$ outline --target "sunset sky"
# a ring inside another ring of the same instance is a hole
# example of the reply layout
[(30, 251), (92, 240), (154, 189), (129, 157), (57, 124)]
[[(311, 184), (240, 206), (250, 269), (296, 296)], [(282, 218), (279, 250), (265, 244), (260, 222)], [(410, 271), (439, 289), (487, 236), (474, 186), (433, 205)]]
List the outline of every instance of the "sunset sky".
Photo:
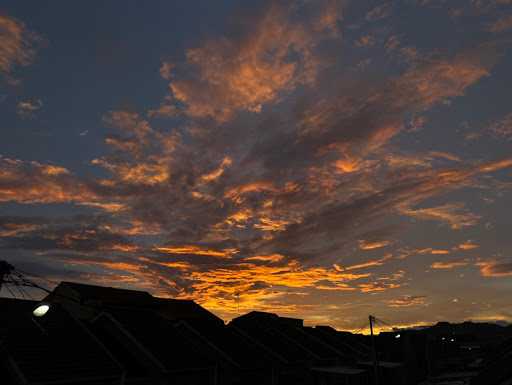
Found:
[(385, 2), (360, 0), (234, 1), (26, 1), (6, 0), (0, 7), (0, 259), (54, 282), (65, 280), (145, 290), (159, 296), (193, 299), (226, 320), (253, 309), (306, 319), (307, 324), (329, 324), (342, 329), (359, 329), (371, 314), (398, 326), (465, 320), (512, 321), (512, 0), (400, 0)]

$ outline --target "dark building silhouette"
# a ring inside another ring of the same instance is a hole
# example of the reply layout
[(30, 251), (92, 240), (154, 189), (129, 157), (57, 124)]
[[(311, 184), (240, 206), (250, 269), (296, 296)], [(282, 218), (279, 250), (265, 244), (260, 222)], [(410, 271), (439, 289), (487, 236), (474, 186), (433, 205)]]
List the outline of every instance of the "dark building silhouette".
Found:
[(305, 327), (302, 319), (282, 317), (272, 313), (253, 311), (234, 319), (227, 325), (219, 318), (193, 301), (157, 298), (146, 292), (62, 282), (44, 300), (51, 308), (44, 316), (35, 317), (32, 312), (39, 302), (15, 299), (0, 298), (0, 384), (13, 385), (86, 385), (113, 384), (162, 385), (167, 384), (200, 385), (372, 385), (376, 383), (375, 372), (379, 385), (449, 384), (454, 385), (512, 385), (512, 328), (488, 324), (465, 323), (457, 325), (443, 323), (421, 330), (404, 330), (380, 334), (376, 338), (377, 363), (373, 359), (370, 337), (338, 331), (328, 326)]
[(32, 317), (32, 312), (38, 302), (14, 299), (0, 298), (0, 355), (1, 359), (0, 372), (0, 383), (8, 385), (13, 384), (119, 384), (123, 374), (123, 367), (96, 337), (79, 321), (61, 307), (57, 305), (43, 318), (36, 320)]
[(223, 325), (224, 321), (196, 303), (191, 300), (183, 300), (155, 297), (144, 291), (139, 291), (68, 282), (61, 282), (43, 301), (55, 303), (59, 303), (78, 318), (82, 320), (91, 320), (102, 312), (118, 309), (149, 310), (157, 313), (163, 317), (170, 320), (193, 319), (205, 319)]
[[(367, 384), (370, 379), (366, 369), (357, 367), (357, 357), (346, 351), (345, 346), (341, 349), (323, 339), (318, 337), (307, 328), (303, 327), (303, 320), (285, 317), (280, 317), (275, 314), (254, 311), (232, 320), (229, 326), (238, 328), (267, 349), (282, 358), (279, 376), (281, 383), (306, 384)], [(340, 336), (340, 340), (344, 338)]]

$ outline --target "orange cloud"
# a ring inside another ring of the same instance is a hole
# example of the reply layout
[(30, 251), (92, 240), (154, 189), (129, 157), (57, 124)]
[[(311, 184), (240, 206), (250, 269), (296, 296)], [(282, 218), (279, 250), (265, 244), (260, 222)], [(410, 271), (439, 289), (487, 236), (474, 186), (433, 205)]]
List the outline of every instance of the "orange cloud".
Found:
[(0, 15), (0, 74), (9, 77), (15, 66), (29, 66), (33, 61), (36, 50), (34, 43), (40, 39), (35, 33), (28, 31), (23, 23), (6, 15)]
[(490, 32), (497, 33), (503, 32), (512, 28), (512, 15), (508, 15), (501, 18), (497, 20), (492, 24), (488, 28)]
[(103, 167), (113, 173), (115, 177), (122, 181), (130, 183), (152, 185), (159, 184), (166, 181), (169, 177), (169, 172), (168, 165), (161, 161), (150, 163), (143, 163), (143, 162), (134, 164), (121, 162), (112, 163), (105, 159), (92, 159), (91, 164)]
[(359, 170), (360, 166), (360, 160), (352, 159), (340, 159), (335, 162), (335, 164), (336, 168), (345, 173), (351, 173)]
[(37, 162), (25, 162), (15, 159), (5, 158), (0, 156), (0, 202), (37, 203), (54, 203), (69, 202), (86, 203), (90, 201), (95, 201), (94, 196), (85, 184), (72, 175), (68, 170), (62, 167), (42, 164)]
[(471, 241), (467, 241), (457, 246), (456, 248), (460, 250), (470, 250), (475, 249), (479, 247), (479, 245)]
[(378, 241), (370, 241), (360, 240), (359, 243), (359, 248), (362, 250), (371, 250), (381, 248), (389, 245), (391, 242), (386, 240)]
[(394, 299), (389, 300), (385, 303), (387, 303), (389, 307), (398, 308), (404, 307), (421, 306), (425, 305), (426, 297), (424, 296), (420, 296), (404, 295), (404, 296)]
[(135, 288), (139, 290), (149, 290), (155, 295), (164, 297), (175, 296), (180, 290), (173, 278), (169, 276), (168, 271), (161, 271), (152, 267), (159, 265), (167, 268), (179, 270), (187, 270), (187, 266), (186, 262), (166, 263), (158, 263), (146, 257), (132, 258), (124, 260), (114, 260), (103, 258), (88, 258), (83, 256), (80, 258), (70, 258), (63, 261), (67, 264), (74, 265), (78, 265), (95, 266), (103, 269), (103, 273), (99, 275), (84, 274), (82, 278), (87, 282), (107, 286)]
[(238, 253), (238, 249), (230, 248), (219, 250), (208, 249), (193, 245), (184, 245), (182, 246), (173, 246), (163, 247), (165, 246), (154, 247), (154, 250), (157, 251), (168, 254), (180, 254), (193, 255), (206, 256), (220, 258), (231, 258), (234, 254)]
[(468, 266), (468, 262), (464, 261), (444, 262), (439, 261), (441, 262), (434, 262), (430, 267), (434, 269), (440, 269), (445, 270), (452, 269), (460, 267)]
[(448, 223), (452, 229), (460, 229), (464, 227), (474, 226), (480, 218), (478, 215), (467, 211), (462, 203), (449, 203), (444, 205), (435, 207), (419, 209), (411, 209), (403, 207), (400, 212), (404, 215), (424, 220), (434, 220)]
[(280, 261), (284, 259), (284, 256), (279, 254), (274, 254), (270, 255), (261, 255), (249, 257), (245, 258), (246, 261), (253, 261), (270, 262), (275, 263)]
[[(310, 21), (305, 23), (296, 23), (291, 20), (294, 9), (274, 2), (259, 19), (251, 22), (252, 28), (243, 38), (232, 39), (226, 38), (211, 40), (201, 46), (187, 51), (187, 64), (197, 70), (197, 76), (189, 79), (175, 79), (171, 81), (170, 88), (175, 99), (185, 104), (187, 114), (194, 117), (208, 117), (221, 122), (227, 121), (238, 111), (260, 112), (264, 104), (277, 100), (283, 92), (292, 90), (302, 84), (311, 84), (315, 79), (320, 64), (313, 52), (319, 40), (326, 36), (332, 36), (339, 7), (333, 7), (334, 1), (328, 5), (329, 13), (321, 12)], [(290, 52), (296, 53), (296, 59), (290, 59)], [(325, 35), (325, 29), (330, 33)]]
[(254, 224), (254, 227), (263, 231), (283, 231), (286, 227), (287, 225), (291, 223), (292, 222), (282, 219), (274, 219), (262, 217), (260, 218), (259, 219), (259, 223)]
[(375, 38), (371, 35), (363, 35), (365, 36), (361, 36), (357, 41), (356, 39), (355, 45), (358, 47), (370, 47), (374, 45), (375, 43)]
[(401, 284), (397, 283), (377, 282), (370, 282), (372, 283), (359, 284), (358, 286), (361, 292), (365, 293), (369, 293), (382, 292), (392, 289), (395, 289), (401, 287)]
[(181, 112), (176, 105), (172, 103), (172, 99), (163, 101), (158, 108), (148, 110), (147, 115), (150, 118), (169, 118), (173, 117), (178, 116)]
[(139, 248), (139, 247), (135, 245), (131, 244), (114, 244), (109, 248), (113, 251), (118, 251), (130, 253), (135, 252), (140, 249)]
[(512, 262), (505, 260), (493, 260), (489, 261), (482, 261), (475, 264), (480, 268), (480, 272), (483, 277), (498, 277), (496, 278), (505, 277), (512, 277)]
[(220, 177), (224, 172), (225, 168), (229, 167), (232, 163), (232, 159), (228, 157), (224, 157), (219, 167), (215, 170), (207, 174), (201, 176), (202, 181), (206, 182), (206, 183), (214, 181)]
[(174, 262), (159, 262), (158, 264), (162, 266), (168, 267), (173, 269), (184, 270), (191, 270), (193, 267), (190, 263), (182, 261), (176, 261)]
[(140, 139), (142, 139), (152, 131), (152, 130), (148, 122), (140, 117), (138, 113), (126, 111), (119, 110), (121, 111), (111, 111), (103, 117), (103, 122), (109, 126), (114, 127), (126, 133), (131, 134), (135, 136)]
[(264, 181), (259, 181), (234, 187), (230, 188), (225, 194), (225, 197), (229, 198), (235, 201), (240, 203), (243, 199), (243, 195), (250, 193), (257, 192), (267, 191), (272, 192), (276, 192), (280, 190), (275, 187), (273, 183)]
[(25, 233), (29, 233), (36, 230), (41, 228), (44, 225), (36, 223), (24, 223), (20, 221), (16, 221), (15, 218), (4, 220), (0, 219), (0, 237), (15, 237), (23, 235)]
[(381, 266), (387, 261), (393, 258), (391, 254), (388, 254), (383, 257), (379, 259), (375, 260), (370, 260), (366, 262), (360, 264), (352, 265), (346, 267), (342, 267), (336, 264), (334, 264), (335, 269), (339, 271), (346, 271), (365, 268), (377, 266)]
[[(240, 263), (230, 267), (224, 267), (202, 271), (193, 271), (185, 277), (191, 280), (194, 291), (191, 296), (209, 308), (223, 310), (234, 307), (238, 296), (243, 299), (243, 309), (261, 309), (267, 302), (284, 295), (287, 289), (299, 289), (304, 290), (308, 289), (346, 291), (355, 291), (356, 287), (351, 287), (349, 283), (369, 276), (369, 274), (356, 274), (319, 267), (303, 267), (296, 261), (292, 260), (283, 266), (258, 265), (251, 263)], [(262, 259), (253, 259), (258, 262)]]
[(431, 254), (436, 255), (445, 255), (450, 253), (450, 251), (449, 250), (439, 249), (431, 249), (430, 252)]
[(484, 59), (472, 53), (460, 54), (449, 60), (435, 60), (424, 63), (421, 65), (414, 66), (394, 82), (397, 91), (401, 94), (397, 101), (398, 105), (405, 104), (410, 105), (417, 103), (420, 108), (428, 108), (441, 101), (449, 98), (463, 95), (466, 89), (484, 77), (489, 76), (489, 71), (494, 63), (494, 55), (490, 55)]

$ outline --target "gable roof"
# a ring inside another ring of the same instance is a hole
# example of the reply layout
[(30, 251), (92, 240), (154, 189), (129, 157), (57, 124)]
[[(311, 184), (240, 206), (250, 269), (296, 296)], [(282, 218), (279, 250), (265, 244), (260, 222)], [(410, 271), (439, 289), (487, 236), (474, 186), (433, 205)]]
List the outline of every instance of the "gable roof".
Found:
[[(57, 293), (63, 289), (70, 289), (78, 295), (82, 301), (98, 301), (105, 304), (124, 305), (147, 305), (151, 304), (153, 297), (147, 291), (142, 291), (109, 287), (79, 283), (63, 281), (53, 290)], [(53, 294), (49, 294), (50, 298)]]
[(224, 321), (203, 307), (192, 300), (188, 300), (165, 298), (153, 297), (153, 309), (165, 318), (172, 320), (187, 320), (195, 319), (208, 320), (220, 325), (224, 325)]
[(246, 324), (249, 323), (259, 324), (262, 323), (266, 323), (270, 325), (274, 325), (277, 323), (284, 325), (299, 327), (303, 327), (303, 320), (298, 318), (284, 317), (278, 315), (274, 313), (258, 311), (252, 311), (238, 317), (234, 318), (231, 322), (236, 325), (242, 322)]
[(113, 308), (131, 308), (150, 309), (154, 310), (164, 317), (171, 320), (192, 319), (208, 319), (219, 324), (224, 324), (223, 320), (218, 317), (192, 300), (176, 299), (155, 297), (145, 291), (141, 291), (93, 285), (63, 281), (44, 300), (64, 303), (69, 302), (79, 302), (86, 305), (92, 305), (96, 310), (96, 314), (102, 310), (109, 310)]

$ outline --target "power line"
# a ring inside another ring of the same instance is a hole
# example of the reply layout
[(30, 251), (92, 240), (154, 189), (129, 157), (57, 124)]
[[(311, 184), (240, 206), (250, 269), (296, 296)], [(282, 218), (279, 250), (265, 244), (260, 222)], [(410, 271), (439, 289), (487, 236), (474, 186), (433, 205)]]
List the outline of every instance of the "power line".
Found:
[(23, 299), (26, 299), (25, 295), (22, 289), (21, 290), (21, 286), (19, 286), (16, 282), (14, 285), (18, 291), (21, 295)]
[(6, 288), (9, 292), (12, 298), (16, 298), (16, 297), (9, 286), (5, 285)]
[(59, 283), (55, 281), (54, 281), (37, 274), (33, 273), (26, 272), (22, 270), (18, 269), (16, 269), (16, 271), (24, 275), (29, 276), (35, 277), (35, 278), (43, 280), (51, 284), (57, 285)]

